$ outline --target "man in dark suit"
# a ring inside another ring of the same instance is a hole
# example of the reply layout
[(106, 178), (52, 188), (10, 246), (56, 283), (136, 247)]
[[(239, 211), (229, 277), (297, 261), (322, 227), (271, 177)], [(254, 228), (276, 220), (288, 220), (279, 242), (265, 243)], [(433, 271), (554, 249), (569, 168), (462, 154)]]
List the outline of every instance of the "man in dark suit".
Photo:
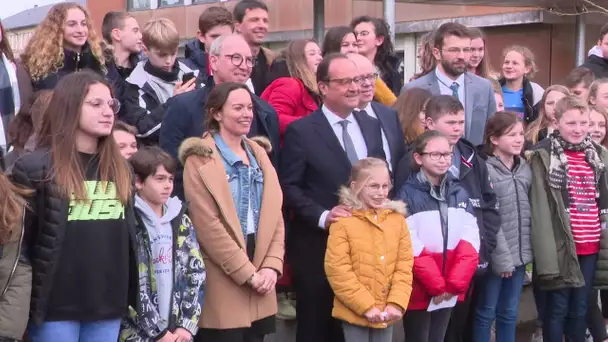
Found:
[(389, 167), (391, 171), (395, 170), (398, 162), (403, 156), (405, 152), (405, 140), (398, 115), (395, 110), (373, 100), (376, 88), (376, 80), (379, 76), (373, 64), (364, 55), (353, 53), (346, 55), (356, 66), (362, 81), (360, 88), (360, 93), (358, 109), (368, 115), (378, 120), (382, 129), (382, 139), (383, 147)]
[(289, 237), (287, 243), (287, 253), (294, 272), (294, 287), (298, 296), (297, 313), (298, 323), (296, 342), (341, 342), (343, 338), (340, 322), (332, 318), (333, 294), (324, 271), (324, 259), (327, 242), (329, 225), (340, 218), (351, 215), (349, 209), (339, 205), (337, 193), (340, 186), (347, 184), (353, 164), (366, 157), (376, 157), (384, 159), (379, 121), (354, 110), (359, 104), (359, 89), (361, 78), (355, 64), (344, 55), (334, 54), (326, 57), (318, 66), (317, 75), (319, 90), (324, 102), (323, 107), (288, 126), (284, 138), (279, 174), (284, 193), (284, 201), (292, 216)]
[[(179, 147), (184, 140), (190, 137), (199, 137), (203, 135), (206, 102), (211, 89), (206, 86), (171, 98), (166, 104), (166, 112), (161, 125), (159, 140), (160, 147), (172, 156), (177, 159)], [(211, 45), (209, 52), (209, 61), (215, 84), (220, 84), (226, 82), (246, 83), (250, 76), (254, 61), (251, 50), (243, 38), (239, 35), (226, 35), (218, 38)], [(274, 147), (270, 155), (271, 160), (276, 168), (278, 161), (278, 147), (280, 143), (277, 112), (265, 101), (253, 95), (253, 106), (254, 119), (248, 136), (266, 136)], [(174, 194), (184, 201), (182, 172), (184, 168), (180, 165), (176, 173), (175, 179)]]

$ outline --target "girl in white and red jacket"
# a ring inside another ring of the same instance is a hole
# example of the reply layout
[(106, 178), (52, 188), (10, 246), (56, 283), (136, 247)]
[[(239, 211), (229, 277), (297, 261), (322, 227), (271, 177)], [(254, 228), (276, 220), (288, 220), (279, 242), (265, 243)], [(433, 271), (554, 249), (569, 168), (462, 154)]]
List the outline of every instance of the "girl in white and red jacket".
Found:
[[(444, 340), (452, 309), (457, 300), (463, 301), (478, 264), (480, 242), (479, 231), (467, 192), (459, 185), (458, 181), (448, 170), (452, 163), (452, 152), (447, 137), (436, 131), (427, 131), (418, 138), (414, 144), (413, 159), (420, 168), (418, 173), (413, 173), (398, 193), (397, 199), (405, 201), (408, 206), (409, 215), (407, 221), (411, 236), (414, 258), (414, 283), (409, 305), (403, 320), (406, 341), (427, 342), (440, 342)], [(431, 304), (441, 304), (444, 308), (428, 311)]]

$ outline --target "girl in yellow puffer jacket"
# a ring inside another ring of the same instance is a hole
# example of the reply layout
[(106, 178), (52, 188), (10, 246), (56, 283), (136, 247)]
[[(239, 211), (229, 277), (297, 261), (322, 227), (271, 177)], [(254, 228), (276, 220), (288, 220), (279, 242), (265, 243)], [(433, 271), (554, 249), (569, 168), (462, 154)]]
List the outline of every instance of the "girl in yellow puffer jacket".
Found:
[(400, 319), (407, 308), (412, 288), (412, 279), (413, 255), (410, 237), (405, 218), (406, 211), (404, 202), (388, 200), (388, 194), (391, 188), (390, 176), (386, 162), (375, 158), (365, 158), (354, 164), (348, 187), (343, 187), (340, 191), (340, 203), (353, 212), (350, 217), (343, 218), (331, 225), (325, 259), (325, 269), (328, 280), (335, 294), (332, 316), (343, 321), (345, 341), (392, 341), (392, 324)]

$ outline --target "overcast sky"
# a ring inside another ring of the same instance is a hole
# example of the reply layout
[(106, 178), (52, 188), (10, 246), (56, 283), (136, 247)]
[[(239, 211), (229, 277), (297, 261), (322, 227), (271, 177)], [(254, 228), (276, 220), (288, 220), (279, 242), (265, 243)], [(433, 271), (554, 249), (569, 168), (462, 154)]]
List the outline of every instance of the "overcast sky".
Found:
[(33, 7), (36, 5), (41, 6), (58, 2), (62, 2), (62, 0), (9, 0), (0, 0), (3, 3), (0, 6), (0, 18), (4, 19), (5, 18), (13, 15), (22, 11)]

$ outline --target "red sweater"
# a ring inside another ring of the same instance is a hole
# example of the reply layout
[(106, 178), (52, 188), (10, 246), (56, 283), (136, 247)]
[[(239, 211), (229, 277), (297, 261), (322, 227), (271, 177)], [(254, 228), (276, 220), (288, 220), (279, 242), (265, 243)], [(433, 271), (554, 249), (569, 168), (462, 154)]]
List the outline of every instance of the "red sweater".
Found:
[(598, 206), (596, 200), (595, 176), (593, 170), (585, 159), (585, 152), (579, 152), (565, 151), (568, 162), (568, 190), (570, 202), (569, 208), (571, 228), (572, 233), (578, 255), (587, 255), (594, 254), (599, 252), (599, 246), (601, 230)]

